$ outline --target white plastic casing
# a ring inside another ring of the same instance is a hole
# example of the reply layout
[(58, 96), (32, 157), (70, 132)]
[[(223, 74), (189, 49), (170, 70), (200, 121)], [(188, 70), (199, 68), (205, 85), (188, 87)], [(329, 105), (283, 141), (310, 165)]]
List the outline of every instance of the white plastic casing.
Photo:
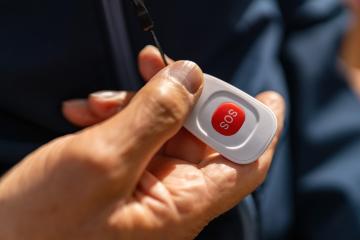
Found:
[[(248, 164), (257, 160), (264, 152), (272, 140), (276, 132), (277, 126), (276, 118), (273, 112), (266, 106), (254, 98), (244, 92), (221, 80), (209, 75), (205, 74), (205, 79), (204, 88), (201, 96), (187, 120), (185, 124), (185, 128), (202, 141), (214, 149), (229, 160), (238, 164)], [(230, 102), (238, 106), (245, 112), (245, 120), (242, 126), (238, 132), (231, 136), (226, 136), (221, 134), (215, 130), (212, 124), (212, 117), (221, 104)]]

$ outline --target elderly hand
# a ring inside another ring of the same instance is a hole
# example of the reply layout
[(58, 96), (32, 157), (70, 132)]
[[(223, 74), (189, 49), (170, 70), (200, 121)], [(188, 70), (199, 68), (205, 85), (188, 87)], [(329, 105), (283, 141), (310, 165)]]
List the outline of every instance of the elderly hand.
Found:
[(342, 58), (345, 64), (345, 68), (346, 68), (350, 83), (354, 90), (360, 95), (360, 44), (359, 46), (360, 40), (360, 0), (346, 0), (353, 13), (353, 20), (348, 32), (345, 38), (342, 51)]
[[(94, 107), (98, 99), (92, 103), (85, 101), (80, 107), (87, 113), (98, 111), (89, 122), (83, 121), (80, 125), (97, 124), (80, 132), (57, 139), (31, 154), (1, 179), (0, 187), (0, 239), (175, 239), (193, 239), (209, 221), (235, 205), (262, 183), (268, 170), (283, 123), (284, 105), (282, 98), (278, 95), (270, 92), (261, 94), (258, 99), (268, 105), (277, 115), (279, 128), (276, 137), (268, 149), (257, 162), (247, 165), (237, 165), (230, 162), (208, 148), (187, 132), (181, 128), (186, 117), (200, 95), (203, 81), (203, 75), (199, 67), (192, 62), (184, 61), (176, 62), (157, 73), (156, 60), (151, 60), (152, 65), (146, 66), (145, 77), (152, 80), (142, 88), (123, 110), (111, 117), (116, 111), (103, 108), (107, 104), (105, 99), (99, 108)], [(64, 112), (71, 118), (72, 104), (64, 105)], [(125, 105), (122, 101), (117, 101), (121, 107)]]

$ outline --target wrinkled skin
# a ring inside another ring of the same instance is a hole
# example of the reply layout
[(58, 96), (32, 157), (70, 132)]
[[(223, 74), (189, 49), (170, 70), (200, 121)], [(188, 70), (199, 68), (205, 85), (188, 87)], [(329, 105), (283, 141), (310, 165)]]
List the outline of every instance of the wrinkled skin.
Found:
[[(150, 81), (137, 94), (120, 92), (103, 92), (90, 95), (88, 99), (71, 100), (64, 103), (63, 110), (65, 117), (74, 124), (88, 128), (77, 133), (56, 139), (28, 156), (0, 180), (0, 239), (156, 239), (193, 239), (209, 221), (238, 203), (247, 195), (256, 189), (265, 179), (283, 126), (284, 102), (278, 94), (271, 92), (262, 93), (257, 98), (273, 110), (278, 120), (278, 129), (275, 139), (258, 161), (248, 165), (235, 165), (209, 148), (185, 130), (181, 128), (185, 119), (201, 93), (203, 77), (201, 70), (195, 64), (188, 62), (172, 62), (166, 69), (162, 64), (161, 59), (154, 47), (147, 47), (139, 54), (139, 67), (144, 79)], [(186, 90), (195, 86), (197, 90), (193, 94)], [(186, 85), (178, 84), (186, 77)]]

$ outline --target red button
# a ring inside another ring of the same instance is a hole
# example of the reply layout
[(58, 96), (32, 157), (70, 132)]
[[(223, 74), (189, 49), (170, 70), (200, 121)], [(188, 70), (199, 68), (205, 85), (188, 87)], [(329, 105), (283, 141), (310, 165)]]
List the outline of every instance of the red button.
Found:
[(237, 133), (240, 129), (244, 123), (245, 119), (245, 114), (244, 110), (235, 104), (233, 103), (223, 103), (223, 104), (219, 106), (213, 115), (212, 120), (212, 125), (215, 130), (219, 133), (226, 136), (231, 136)]

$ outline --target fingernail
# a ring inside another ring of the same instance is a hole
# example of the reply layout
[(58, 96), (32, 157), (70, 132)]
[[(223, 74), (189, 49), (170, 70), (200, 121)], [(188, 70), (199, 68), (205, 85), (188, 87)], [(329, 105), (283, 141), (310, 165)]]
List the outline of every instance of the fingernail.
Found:
[(119, 97), (119, 92), (115, 91), (100, 91), (98, 92), (92, 93), (91, 96), (94, 97), (104, 99), (110, 99)]
[(169, 71), (170, 76), (174, 78), (174, 80), (175, 80), (184, 86), (191, 94), (195, 94), (203, 84), (203, 74), (201, 69), (194, 62), (188, 61), (180, 61), (173, 64), (170, 68), (170, 73)]

